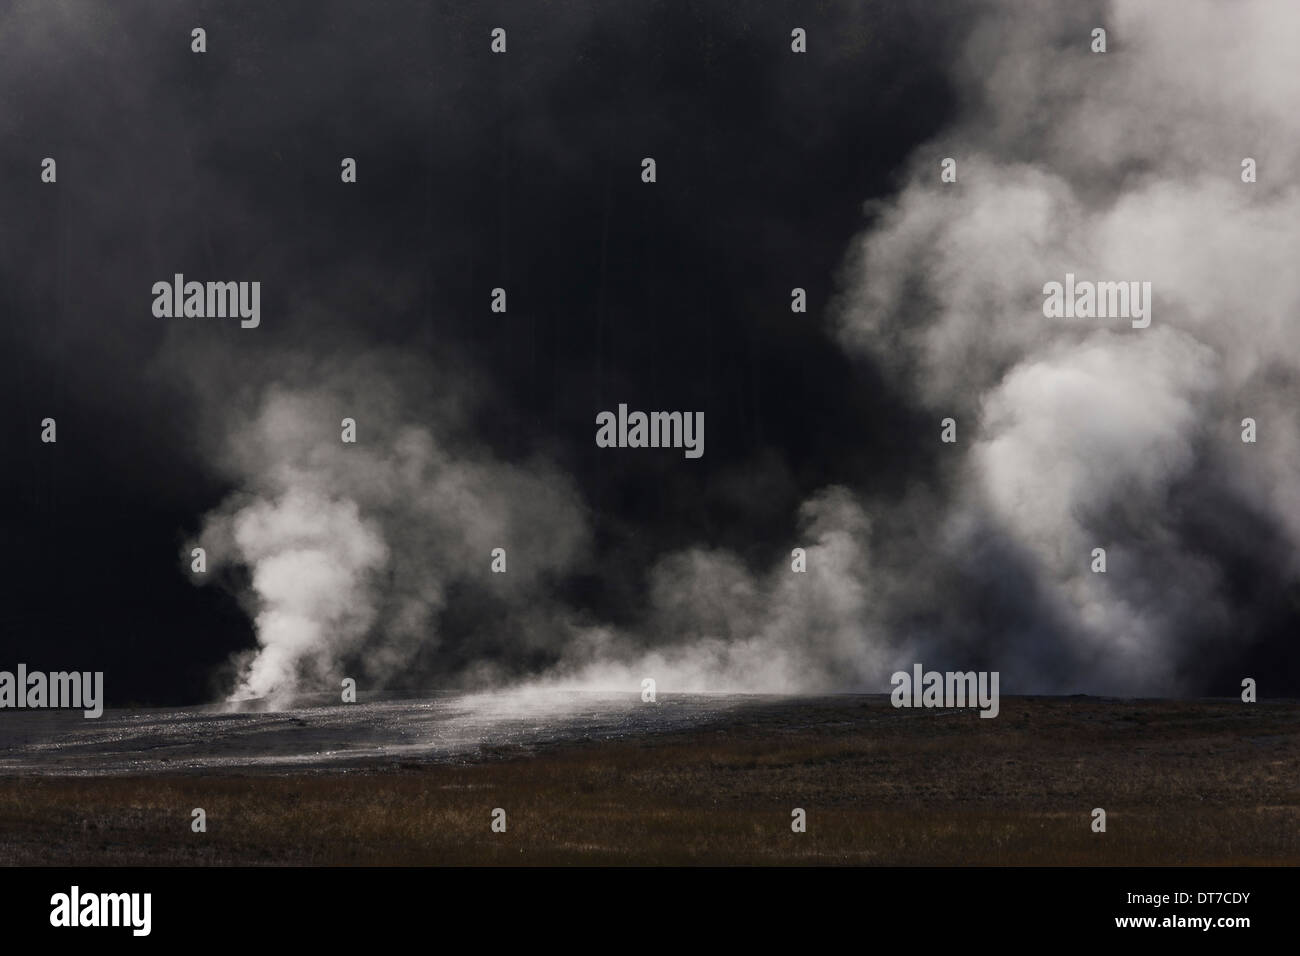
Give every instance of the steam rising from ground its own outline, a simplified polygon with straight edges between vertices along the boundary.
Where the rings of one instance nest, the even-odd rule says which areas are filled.
[[[649,610],[645,621],[630,633],[591,628],[582,634],[543,683],[564,687],[638,687],[643,677],[652,677],[660,688],[690,692],[779,692],[827,690],[872,686],[887,661],[872,627],[871,604],[882,596],[873,585],[866,552],[867,518],[845,488],[830,488],[802,505],[800,514],[809,572],[793,574],[788,556],[758,575],[749,571],[733,553],[696,547],[664,557],[651,573]]]
[[[200,541],[217,565],[245,565],[251,576],[244,592],[255,620],[259,649],[241,658],[234,698],[257,697],[283,702],[300,692],[338,688],[342,676],[352,676],[361,688],[392,684],[418,665],[437,674],[430,658],[465,657],[464,649],[442,647],[439,620],[451,590],[461,587],[460,601],[492,603],[491,632],[473,634],[481,649],[503,647],[519,655],[533,643],[553,640],[554,615],[538,613],[549,605],[546,581],[565,570],[582,549],[587,530],[569,483],[544,462],[505,464],[478,448],[451,449],[458,423],[453,412],[419,402],[415,371],[401,360],[378,354],[341,365],[319,364],[296,373],[300,381],[283,382],[253,394],[232,425],[223,455],[245,489],[208,517]],[[485,596],[464,585],[484,580],[492,550],[506,547],[509,587]],[[358,442],[343,443],[340,426],[346,416],[357,421]]]
[[[637,623],[615,628],[556,595],[555,580],[593,560],[589,522],[571,482],[545,462],[505,463],[470,442],[449,441],[457,417],[412,403],[405,378],[384,365],[305,377],[263,390],[234,422],[223,458],[244,489],[209,518],[201,540],[218,560],[247,567],[259,648],[241,662],[237,695],[282,696],[338,678],[350,665],[380,684],[411,673],[454,674],[485,684],[538,675],[540,684],[634,689],[648,675],[663,689],[737,691],[888,690],[888,673],[917,659],[941,669],[1000,669],[1004,692],[1204,693],[1191,674],[1193,657],[1256,637],[1256,613],[1300,574],[1300,440],[1294,420],[1300,370],[1299,195],[1289,176],[1300,164],[1300,76],[1292,66],[1300,8],[1287,3],[1139,2],[1090,17],[1014,2],[988,5],[953,76],[966,106],[948,134],[917,151],[910,181],[891,200],[870,204],[873,224],[852,246],[834,326],[843,347],[873,362],[929,419],[956,418],[959,444],[941,447],[938,477],[920,477],[902,499],[869,499],[841,486],[823,489],[800,512],[808,574],[791,573],[788,546],[760,569],[703,544],[663,556],[644,585],[646,610]],[[1071,271],[1083,279],[1151,281],[1154,321],[1141,331],[1119,320],[1044,319],[1041,287]],[[483,610],[454,647],[442,643],[440,617],[462,600]],[[486,571],[492,547],[508,548],[510,569],[498,582]],[[344,415],[359,421],[359,445],[342,445],[335,426]],[[1088,52],[1091,27],[1107,27],[1110,53]],[[940,183],[939,158],[957,158],[959,183]],[[1241,444],[1240,420],[1259,422],[1259,444]],[[1259,161],[1259,183],[1240,182],[1241,159]],[[1107,574],[1090,572],[1092,548],[1107,549]]]
[[[1300,79],[1288,66],[1300,12],[1293,4],[1119,3],[1094,22],[1065,22],[1045,9],[1006,4],[977,29],[957,78],[972,106],[944,141],[919,152],[912,182],[892,201],[876,206],[877,225],[856,244],[838,330],[846,347],[872,357],[937,420],[951,414],[962,430],[935,535],[960,529],[958,553],[998,534],[1021,554],[1027,585],[1041,596],[1045,612],[1023,642],[1052,642],[1054,657],[1073,661],[1071,680],[1035,680],[1038,689],[1074,688],[1149,693],[1201,690],[1184,680],[1189,660],[1206,645],[1252,639],[1252,607],[1231,594],[1225,580],[1244,566],[1265,579],[1295,581],[1300,542],[1300,447],[1293,417],[1300,373],[1300,277],[1291,261],[1300,245],[1300,198],[1290,173],[1300,155]],[[1152,281],[1155,321],[1137,331],[1122,321],[1043,318],[1041,287],[1070,271],[1085,279]],[[1086,42],[1092,25],[1109,29],[1110,53],[1092,54]],[[937,164],[944,155],[959,159],[959,184],[941,184]],[[1108,549],[1108,574],[1092,574],[1088,555],[1095,546]],[[1259,444],[1241,443],[1241,419],[1259,422]],[[1244,157],[1259,161],[1259,183],[1241,182]]]

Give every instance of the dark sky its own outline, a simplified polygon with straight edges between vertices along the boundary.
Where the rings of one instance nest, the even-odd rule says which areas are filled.
[[[960,100],[948,70],[972,20],[967,6],[885,2],[768,3],[151,3],[131,3],[21,3],[3,15],[0,49],[0,343],[3,354],[3,609],[0,666],[105,671],[110,704],[195,702],[220,693],[227,659],[256,640],[236,567],[222,587],[194,588],[177,555],[242,483],[214,454],[223,392],[276,380],[286,355],[325,360],[381,350],[426,363],[431,393],[467,382],[462,429],[477,453],[522,467],[544,455],[574,488],[592,537],[584,556],[547,581],[548,598],[615,627],[643,615],[649,569],[665,555],[690,546],[726,550],[752,570],[787,555],[802,502],[832,484],[884,501],[936,479],[934,418],[866,358],[838,344],[829,318],[849,243],[872,222],[863,204],[895,193],[909,157],[951,122]],[[594,414],[624,401],[634,408],[704,411],[708,451],[693,463],[674,453],[613,453],[594,447]],[[243,331],[234,320],[154,318],[150,286],[177,273],[201,280],[260,280],[262,326]],[[472,643],[489,613],[474,585],[450,585],[437,613],[449,674],[481,655],[518,656],[518,670],[548,666],[550,652]],[[1277,665],[1267,634],[1294,631],[1296,603],[1266,587],[1268,626],[1239,664]],[[998,602],[1034,603],[1010,568],[1002,597],[984,590],[972,606],[990,630],[1017,616]],[[1236,671],[1195,683],[1199,692],[1233,693]],[[489,311],[490,290],[501,285],[510,296],[506,315]],[[340,183],[339,161],[357,158],[358,184]],[[790,29],[807,29],[809,53],[790,53]],[[57,445],[39,442],[43,417],[58,419]],[[793,286],[807,289],[808,314],[790,313]],[[489,31],[508,30],[508,53],[491,54]],[[40,160],[57,159],[58,183],[40,182]],[[208,53],[190,52],[192,27],[206,28]],[[642,157],[656,158],[658,182],[641,183]],[[1245,580],[1237,603],[1262,600]]]

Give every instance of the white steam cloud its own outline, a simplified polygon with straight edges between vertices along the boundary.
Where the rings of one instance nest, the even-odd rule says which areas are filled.
[[[545,584],[548,574],[565,571],[584,548],[586,525],[567,481],[544,462],[507,464],[476,448],[450,449],[442,433],[454,433],[458,424],[453,410],[422,407],[411,399],[413,371],[382,356],[338,366],[318,365],[294,373],[303,383],[285,383],[252,395],[231,424],[223,455],[243,489],[207,518],[200,539],[217,571],[224,565],[243,566],[251,576],[242,593],[254,618],[258,648],[238,661],[238,683],[231,698],[258,697],[282,704],[298,693],[338,691],[341,677],[354,676],[363,688],[401,681],[418,663],[435,672],[429,657],[463,660],[495,645],[517,651],[553,638]],[[448,648],[441,643],[438,620],[452,588],[466,588],[461,600],[474,602],[473,583],[485,581],[493,548],[506,548],[509,585],[490,595],[493,634],[474,633],[474,648]],[[338,424],[347,416],[357,421],[358,442],[344,444]]]
[[[917,154],[913,179],[892,202],[877,205],[878,222],[855,246],[839,318],[844,345],[872,357],[937,420],[951,414],[961,428],[953,481],[940,524],[960,552],[996,533],[1024,557],[1025,587],[1040,595],[1054,627],[1031,628],[1014,652],[1023,661],[1037,642],[1060,642],[1058,659],[1073,661],[1070,674],[1026,676],[1033,689],[1178,693],[1199,633],[1223,639],[1233,626],[1223,585],[1233,556],[1202,545],[1217,514],[1249,515],[1276,529],[1274,572],[1293,579],[1300,568],[1300,444],[1294,418],[1300,375],[1300,274],[1293,261],[1300,244],[1300,197],[1292,177],[1300,155],[1300,76],[1293,67],[1300,8],[1290,3],[1143,2],[1115,2],[1096,22],[1061,20],[1058,9],[1003,3],[976,29],[955,80],[970,104],[956,128]],[[1042,286],[1071,272],[1082,279],[1151,281],[1155,316],[1149,329],[1129,329],[1127,321],[1044,318]],[[1093,54],[1088,45],[1092,26],[1107,28],[1110,53]],[[958,159],[958,184],[939,182],[939,158]],[[1248,416],[1259,422],[1259,444],[1243,445],[1240,422]],[[1089,554],[1094,547],[1107,548],[1108,573],[1092,574]],[[1259,182],[1243,183],[1241,161],[1248,156],[1258,162]]]
[[[627,633],[591,628],[569,646],[564,660],[542,683],[565,687],[637,688],[644,677],[654,678],[657,688],[689,692],[742,692],[755,693],[824,692],[877,687],[880,674],[894,659],[883,636],[872,631],[871,604],[886,598],[872,577],[867,557],[868,521],[848,490],[833,486],[803,504],[800,515],[808,571],[793,574],[789,554],[761,573],[751,573],[732,552],[694,548],[665,557],[655,566],[650,579],[650,608],[645,621]]]

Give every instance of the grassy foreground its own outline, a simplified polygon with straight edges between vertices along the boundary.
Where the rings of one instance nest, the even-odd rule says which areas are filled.
[[[840,697],[753,705],[698,730],[541,750],[485,753],[471,763],[391,766],[316,773],[0,778],[0,862],[11,865],[766,864],[1025,865],[1300,864],[1300,702],[1126,701],[1091,698],[1004,698],[998,719],[980,719],[974,711],[894,710],[885,698]],[[191,833],[191,809],[207,811],[207,833]],[[507,833],[491,832],[492,810],[506,809]],[[1106,833],[1091,832],[1091,810],[1106,809]],[[807,833],[791,832],[791,810],[807,812]]]

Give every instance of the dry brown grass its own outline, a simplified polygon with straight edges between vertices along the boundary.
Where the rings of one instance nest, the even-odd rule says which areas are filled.
[[[894,711],[884,699],[840,698],[754,707],[699,731],[493,756],[465,765],[387,766],[343,773],[0,779],[0,860],[9,864],[94,865],[319,864],[658,864],[1119,865],[1300,863],[1300,704],[1004,698],[998,720],[980,720],[974,712]],[[1108,833],[1091,833],[1090,811],[1099,805],[1107,810]],[[489,832],[492,808],[508,810],[508,833]],[[790,832],[791,808],[807,809],[808,833]],[[190,810],[207,810],[208,833],[190,832]]]

